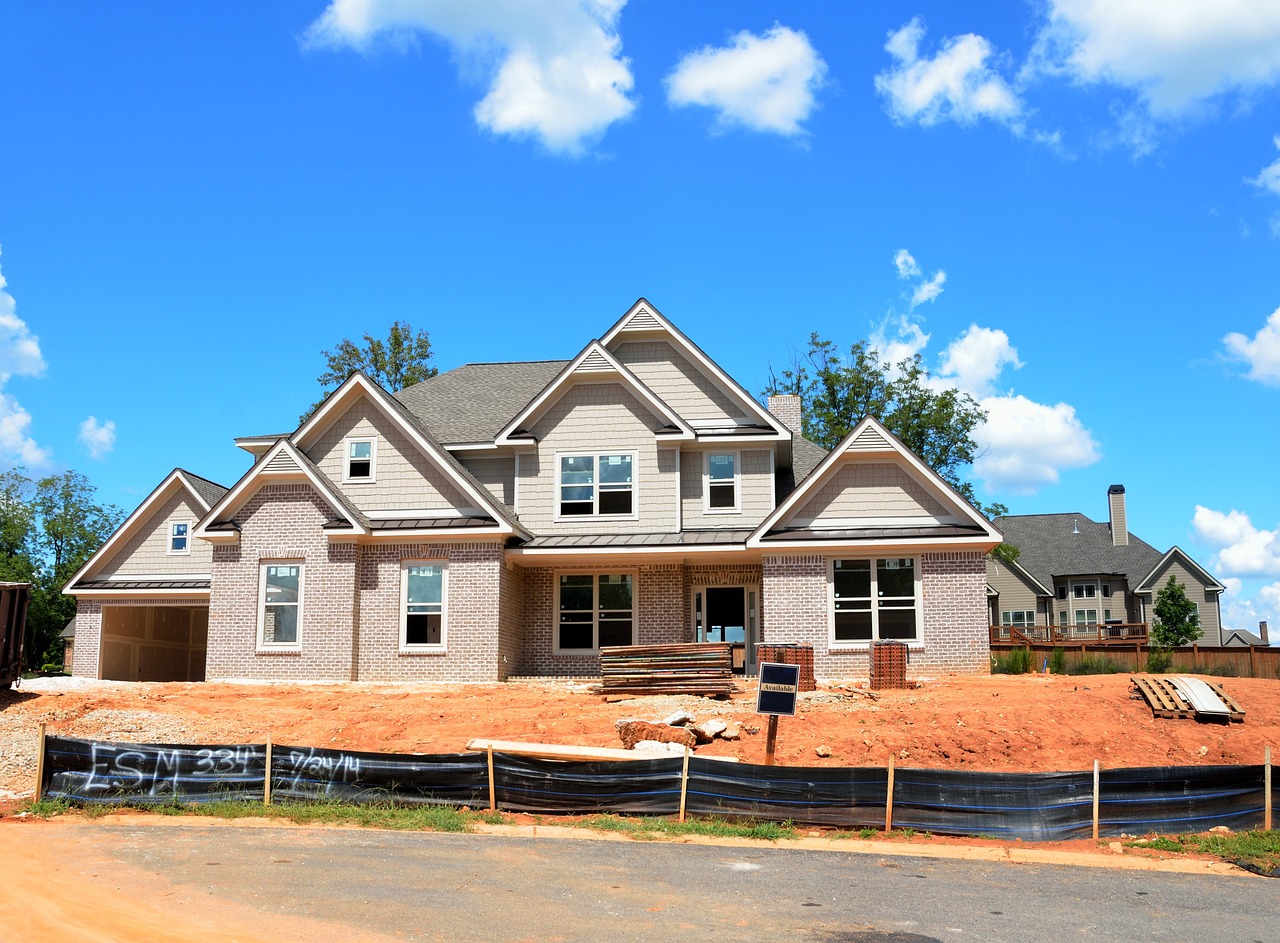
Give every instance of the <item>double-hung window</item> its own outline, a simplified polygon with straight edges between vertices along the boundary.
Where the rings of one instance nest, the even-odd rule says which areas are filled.
[[[346,452],[344,474],[344,480],[352,482],[375,481],[376,439],[370,438],[346,439]]]
[[[563,455],[559,459],[559,515],[563,517],[590,515],[630,516],[634,513],[635,503],[634,454],[628,453]]]
[[[402,651],[439,650],[445,647],[445,595],[446,565],[439,563],[406,561],[402,565],[400,631],[400,647]]]
[[[171,522],[170,527],[168,554],[188,554],[190,551],[189,538],[190,523],[186,522]]]
[[[303,592],[303,565],[299,563],[266,563],[261,568],[259,621],[259,648],[298,648],[300,644],[300,629],[302,618]]]
[[[707,453],[707,468],[705,482],[705,507],[708,512],[724,513],[737,511],[739,507],[738,455],[735,451],[727,453]]]
[[[606,646],[630,645],[634,643],[634,576],[630,573],[584,573],[580,574],[560,574],[558,584],[558,619],[555,649],[565,653],[587,652]]]
[[[833,607],[832,616],[832,643],[838,645],[884,640],[919,641],[920,635],[917,571],[914,558],[880,558],[869,560],[833,560],[832,566]]]

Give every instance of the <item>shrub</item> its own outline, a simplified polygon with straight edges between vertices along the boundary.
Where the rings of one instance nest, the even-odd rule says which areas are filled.
[[[1060,647],[1055,647],[1051,653],[1049,665],[1051,674],[1064,674],[1066,667],[1066,658],[1064,649]]]
[[[1024,646],[1010,651],[1007,656],[993,658],[992,672],[996,674],[1022,674],[1029,673],[1032,669],[1032,655],[1030,649]]]
[[[1066,673],[1072,675],[1114,674],[1122,670],[1120,665],[1105,656],[1091,655],[1086,655],[1079,662],[1066,667]]]
[[[1169,649],[1160,647],[1152,647],[1149,652],[1145,667],[1146,673],[1157,674],[1168,672],[1172,665],[1172,654]]]

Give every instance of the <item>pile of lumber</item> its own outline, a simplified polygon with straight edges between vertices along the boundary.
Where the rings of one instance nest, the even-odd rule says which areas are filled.
[[[665,694],[691,694],[724,697],[734,692],[731,645],[715,643],[603,647],[601,651],[602,693],[607,697]]]
[[[1246,711],[1225,691],[1221,683],[1210,683],[1185,676],[1132,676],[1131,681],[1132,687],[1150,706],[1155,717],[1166,718],[1188,718],[1225,720],[1243,724]]]

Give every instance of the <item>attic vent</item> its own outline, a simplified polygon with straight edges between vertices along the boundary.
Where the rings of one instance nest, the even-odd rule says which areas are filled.
[[[587,355],[574,371],[577,372],[611,372],[615,369],[604,356],[600,351],[596,350]]]
[[[623,327],[624,331],[648,331],[661,329],[661,324],[653,314],[647,308],[639,308]]]
[[[875,429],[868,427],[849,444],[846,451],[880,451],[891,448],[889,442]]]
[[[264,471],[277,472],[296,472],[300,470],[298,465],[294,459],[285,451],[280,451],[268,461],[264,467]]]

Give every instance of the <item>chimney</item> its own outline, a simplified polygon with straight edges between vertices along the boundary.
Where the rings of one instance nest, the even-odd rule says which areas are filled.
[[[767,407],[768,411],[798,437],[803,434],[802,425],[802,401],[800,396],[795,394],[769,395]]]
[[[1268,624],[1265,620],[1259,622],[1259,637],[1261,641],[1261,645],[1265,646],[1269,646],[1268,628]]]
[[[1108,495],[1111,534],[1114,546],[1127,546],[1129,542],[1125,501],[1125,487],[1119,483],[1109,486]]]

